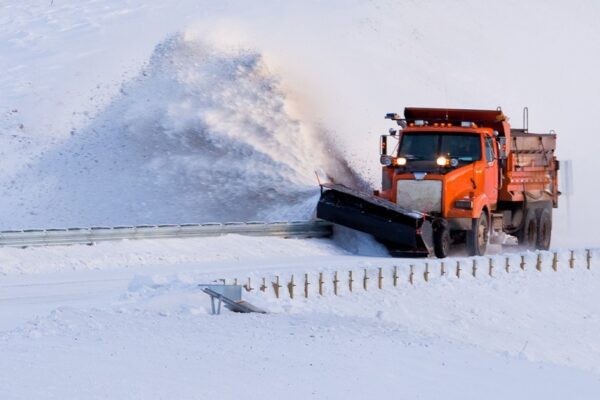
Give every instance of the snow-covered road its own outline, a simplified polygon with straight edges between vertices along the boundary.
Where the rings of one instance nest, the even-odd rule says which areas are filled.
[[[557,273],[547,268],[539,272],[532,265],[522,272],[515,257],[513,273],[506,274],[501,267],[492,279],[482,272],[476,279],[466,273],[459,280],[451,274],[441,277],[434,261],[429,282],[424,282],[420,268],[414,285],[409,285],[407,263],[386,257],[359,257],[345,252],[328,240],[294,240],[230,236],[218,238],[119,242],[87,246],[16,249],[1,249],[0,310],[1,388],[5,398],[202,398],[211,396],[219,398],[366,398],[535,398],[562,399],[577,389],[577,399],[596,399],[600,390],[600,351],[595,338],[600,328],[600,273],[587,269],[581,257],[575,269],[569,269],[563,256]],[[271,312],[267,315],[239,315],[226,311],[220,316],[209,316],[209,299],[196,286],[213,280],[252,277],[256,287],[259,276],[288,278],[309,273],[312,281],[318,272],[344,271],[378,267],[386,268],[385,288],[363,291],[359,282],[353,294],[344,288],[334,297],[328,281],[324,298],[316,295],[315,280],[309,298],[275,298],[272,290],[244,292],[245,299]],[[393,288],[388,274],[392,265],[400,265],[400,284]]]
[[[564,399],[576,393],[577,399],[596,399],[600,382],[597,374],[545,363],[528,361],[525,356],[509,356],[438,337],[427,336],[394,324],[372,318],[338,316],[328,312],[257,316],[228,314],[218,317],[179,312],[172,314],[126,309],[120,311],[60,309],[48,316],[0,338],[0,346],[11,349],[0,360],[0,370],[9,372],[0,376],[3,398],[38,398],[187,399],[208,398],[231,399],[237,398],[258,399],[272,398],[307,399],[423,398],[428,399]]]
[[[125,293],[130,282],[138,275],[195,273],[210,276],[214,279],[234,274],[238,271],[250,272],[275,266],[279,270],[310,264],[315,265],[336,265],[335,258],[347,259],[349,255],[326,240],[292,240],[231,235],[222,238],[145,240],[102,243],[92,246],[84,245],[24,248],[0,248],[0,330],[12,328],[41,313],[63,306],[108,306]]]

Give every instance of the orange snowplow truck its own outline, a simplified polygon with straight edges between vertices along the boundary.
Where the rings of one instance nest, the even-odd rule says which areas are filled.
[[[502,242],[507,234],[515,236],[521,246],[532,249],[549,249],[552,225],[552,210],[557,207],[559,195],[557,177],[559,163],[555,156],[556,136],[553,132],[545,134],[529,133],[528,128],[528,112],[524,108],[523,129],[513,129],[501,109],[489,110],[405,108],[404,118],[396,114],[387,114],[386,118],[397,122],[400,129],[390,129],[389,134],[381,137],[382,188],[372,194],[362,193],[338,184],[323,184],[316,217],[372,234],[385,244],[393,255],[428,255],[433,253],[438,257],[446,257],[452,244],[465,242],[469,255],[484,255],[489,242]]]

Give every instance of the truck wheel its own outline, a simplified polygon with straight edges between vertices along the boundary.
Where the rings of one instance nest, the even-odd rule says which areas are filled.
[[[548,208],[543,208],[539,214],[537,236],[536,249],[543,250],[548,250],[550,247],[551,238],[552,222],[552,210]]]
[[[517,234],[517,237],[519,245],[527,249],[533,249],[537,246],[538,226],[537,222],[538,220],[535,210],[531,209],[527,209],[525,219],[523,225]]]
[[[489,238],[489,226],[487,214],[486,212],[482,212],[479,218],[472,219],[472,229],[466,232],[467,246],[468,254],[471,256],[483,256],[486,251]]]
[[[448,256],[450,247],[450,234],[446,221],[435,224],[433,228],[433,235],[434,253],[436,257],[440,258],[444,258]]]

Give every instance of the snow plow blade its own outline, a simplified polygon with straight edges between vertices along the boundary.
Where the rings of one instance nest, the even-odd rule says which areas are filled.
[[[433,239],[431,217],[423,213],[401,207],[391,202],[375,196],[359,192],[338,184],[323,184],[321,188],[321,196],[317,206],[317,218],[357,230],[371,234],[386,245],[392,254],[396,256],[428,256],[432,247]]]

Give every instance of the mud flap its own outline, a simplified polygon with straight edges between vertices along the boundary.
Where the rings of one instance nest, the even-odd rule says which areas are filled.
[[[359,192],[337,184],[322,185],[321,197],[317,206],[317,217],[330,222],[371,234],[388,246],[392,255],[411,256],[426,256],[430,254],[433,248],[433,241],[432,218],[428,215],[417,211],[404,208],[393,203],[375,196]]]

